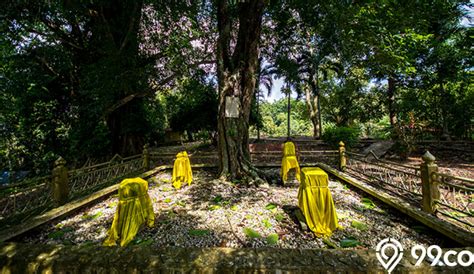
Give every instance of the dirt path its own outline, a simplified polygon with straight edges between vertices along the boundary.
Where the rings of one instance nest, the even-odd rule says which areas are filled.
[[[196,171],[195,181],[190,187],[186,186],[177,191],[172,188],[170,172],[160,173],[150,181],[149,193],[152,199],[156,216],[155,226],[150,229],[144,229],[139,232],[133,244],[161,247],[170,246],[195,247],[255,247],[274,246],[284,248],[326,248],[328,245],[308,231],[302,231],[292,213],[297,205],[297,195],[298,187],[296,183],[286,187],[274,186],[267,188],[243,188],[236,184],[216,180],[213,171]],[[352,246],[349,248],[374,248],[379,241],[387,237],[393,237],[400,240],[405,247],[417,244],[446,246],[445,240],[439,235],[393,210],[368,198],[336,181],[330,181],[330,187],[336,206],[340,224],[344,228],[335,232],[330,239],[336,246]],[[19,240],[34,243],[48,243],[70,245],[101,245],[112,222],[118,197],[114,196],[90,207],[73,216],[46,225]],[[277,168],[268,172],[278,172]]]

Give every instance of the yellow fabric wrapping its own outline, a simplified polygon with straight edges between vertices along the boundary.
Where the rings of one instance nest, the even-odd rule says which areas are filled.
[[[280,174],[282,178],[283,182],[286,182],[288,178],[288,171],[294,168],[295,170],[296,175],[295,175],[297,180],[300,181],[300,169],[296,155],[296,151],[295,146],[293,142],[285,142],[283,146],[283,155]]]
[[[189,186],[190,185],[193,179],[192,171],[189,158],[187,153],[186,151],[182,151],[177,154],[176,159],[174,162],[173,172],[172,177],[172,184],[176,189],[180,189],[182,184],[182,183],[187,182]]]
[[[309,228],[318,236],[330,236],[335,229],[339,228],[338,220],[334,204],[328,185],[328,174],[319,168],[302,168],[302,181],[299,188],[298,195],[298,201],[299,207],[305,217],[306,222]]]
[[[153,227],[155,217],[151,200],[148,194],[148,182],[140,178],[130,178],[122,181],[119,186],[119,201],[111,228],[108,233],[108,237],[103,244],[105,246],[115,246],[117,240],[120,240],[120,245],[125,246],[134,238],[142,224],[146,222],[149,227]]]

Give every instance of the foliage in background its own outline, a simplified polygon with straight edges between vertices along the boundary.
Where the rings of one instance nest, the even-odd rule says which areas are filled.
[[[287,98],[283,98],[274,102],[262,102],[260,106],[260,112],[262,119],[263,128],[261,130],[261,135],[265,137],[274,136],[287,136]],[[312,132],[312,125],[309,119],[309,113],[304,101],[296,99],[291,99],[290,123],[291,135],[294,136],[311,136]],[[253,126],[251,129],[251,137],[256,137],[256,131]]]
[[[344,127],[340,127],[334,126],[336,127],[329,127],[325,129],[325,132],[323,132],[322,139],[327,143],[335,148],[337,148],[340,141],[343,141],[346,147],[350,148],[354,146],[359,141],[360,130],[357,128]]]
[[[176,131],[187,131],[189,135],[204,130],[210,132],[215,132],[217,128],[217,94],[215,86],[211,83],[206,83],[203,75],[190,78],[183,78],[174,89],[170,90],[165,96],[166,106],[166,114],[170,128]]]

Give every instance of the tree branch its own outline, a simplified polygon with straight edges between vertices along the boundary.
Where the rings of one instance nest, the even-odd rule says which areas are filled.
[[[136,22],[137,10],[138,6],[136,2],[134,2],[134,5],[131,18],[130,19],[128,29],[126,34],[121,44],[119,51],[120,52],[123,50],[130,39],[132,33],[134,29],[135,23]]]
[[[49,29],[55,34],[57,35],[57,38],[67,44],[74,48],[83,50],[83,48],[75,43],[76,42],[71,40],[69,36],[60,29],[56,24],[45,18],[41,18],[41,20],[45,25]],[[33,32],[40,33],[39,31],[35,31]],[[43,33],[40,35],[44,35],[47,36],[47,35]]]
[[[105,118],[109,116],[111,113],[130,102],[131,101],[136,98],[141,98],[152,95],[153,93],[156,89],[148,89],[147,91],[130,94],[121,99],[105,110],[102,116]],[[168,83],[170,82],[177,77],[182,75],[182,72],[174,72],[174,73],[163,79],[156,84],[157,89],[161,86],[163,86]],[[215,63],[215,60],[203,60],[189,65],[189,67],[196,67],[203,64],[210,64]]]

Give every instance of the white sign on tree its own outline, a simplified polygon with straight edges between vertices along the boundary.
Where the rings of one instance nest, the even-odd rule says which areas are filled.
[[[240,109],[240,101],[238,97],[228,96],[226,96],[225,107],[225,117],[230,118],[237,118],[239,117]]]

